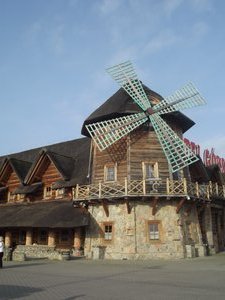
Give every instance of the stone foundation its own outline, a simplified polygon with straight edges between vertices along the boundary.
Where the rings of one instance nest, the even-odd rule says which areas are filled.
[[[21,261],[33,259],[40,259],[61,260],[69,260],[70,258],[70,250],[61,250],[55,249],[57,248],[53,246],[39,245],[32,245],[28,246],[22,245],[18,245],[12,254],[12,260],[19,261]]]

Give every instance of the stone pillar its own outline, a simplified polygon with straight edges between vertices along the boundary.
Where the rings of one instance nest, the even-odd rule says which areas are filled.
[[[32,230],[27,230],[26,233],[26,246],[28,246],[32,245]]]
[[[5,246],[8,247],[12,246],[12,235],[10,231],[7,231],[5,234]]]
[[[79,227],[77,228],[75,228],[74,233],[74,246],[75,250],[80,250],[81,246],[81,228]]]
[[[212,216],[211,207],[209,206],[208,205],[205,209],[205,226],[207,239],[209,250],[209,254],[215,254],[215,250],[213,237],[212,222]]]
[[[56,237],[54,229],[53,230],[49,230],[48,235],[48,246],[55,246],[56,244]]]

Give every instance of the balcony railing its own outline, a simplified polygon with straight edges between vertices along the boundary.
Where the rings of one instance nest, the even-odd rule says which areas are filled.
[[[179,180],[173,180],[167,179],[163,181],[159,178],[155,178],[150,180],[129,180],[128,181],[126,177],[123,182],[100,182],[97,184],[81,185],[77,185],[73,190],[73,200],[79,200],[111,199],[114,198],[129,197],[152,196],[166,196],[170,197],[175,196],[186,196],[209,200],[214,197],[220,197],[225,199],[225,185],[220,186],[216,183],[209,182],[208,184],[201,184],[190,182],[185,179]]]

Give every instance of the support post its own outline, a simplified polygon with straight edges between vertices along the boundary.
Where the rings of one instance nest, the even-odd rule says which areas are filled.
[[[158,198],[159,197],[154,197],[152,204],[152,215],[154,216],[156,213]]]
[[[186,198],[182,198],[177,205],[176,209],[176,213],[178,214],[183,205],[186,200]]]
[[[31,246],[32,244],[32,230],[27,230],[26,233],[26,246]]]
[[[51,228],[48,233],[48,246],[56,246],[56,237],[54,229],[51,230]]]
[[[5,246],[8,247],[12,246],[12,233],[10,231],[6,231],[5,236]]]

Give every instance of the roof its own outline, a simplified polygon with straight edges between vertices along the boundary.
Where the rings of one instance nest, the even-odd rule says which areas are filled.
[[[215,164],[216,165],[206,166],[206,169],[210,179],[209,180],[213,182],[217,182],[220,185],[224,185],[225,183],[224,177],[221,172],[219,166]]]
[[[71,228],[83,226],[87,226],[89,223],[89,214],[87,210],[83,208],[74,208],[71,201],[58,201],[41,202],[25,204],[0,205],[0,228],[13,227],[24,227],[47,228]]]
[[[11,194],[30,194],[37,191],[38,189],[42,187],[42,182],[36,182],[38,183],[34,183],[30,185],[21,185],[15,189],[15,191]]]
[[[189,164],[189,169],[192,181],[193,182],[204,183],[209,181],[210,179],[209,175],[208,174],[207,170],[200,156],[198,156],[199,160],[194,163],[190,165]]]
[[[6,161],[8,161],[17,174],[20,179],[22,184],[26,182],[27,178],[32,171],[39,159],[41,155],[47,155],[54,164],[63,177],[61,184],[67,184],[67,187],[69,182],[83,184],[87,183],[88,168],[89,162],[89,154],[91,142],[91,138],[82,138],[64,142],[46,146],[4,156],[0,156],[0,171]]]
[[[101,121],[119,117],[126,115],[143,112],[142,110],[122,88],[121,88],[105,102],[99,107],[84,121],[81,132],[84,136],[89,136],[89,134],[85,127],[85,125]],[[163,118],[167,120],[172,120],[178,124],[182,128],[183,132],[187,131],[190,128],[195,124],[192,120],[180,112],[174,112],[163,115]],[[161,101],[163,98],[162,96],[148,88],[147,86],[143,85],[143,87],[150,101],[154,99]]]

